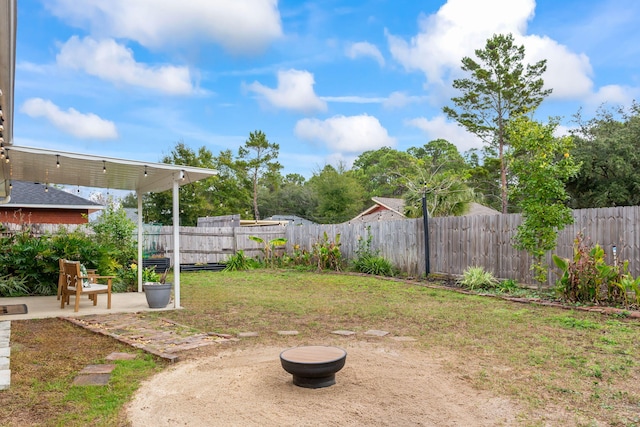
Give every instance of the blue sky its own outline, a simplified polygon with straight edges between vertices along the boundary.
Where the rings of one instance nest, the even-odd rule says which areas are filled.
[[[283,174],[296,173],[309,177],[326,164],[351,163],[361,152],[387,146],[402,150],[442,137],[457,145],[461,153],[482,143],[443,117],[442,108],[456,94],[451,86],[452,79],[461,77],[461,57],[470,56],[494,33],[511,33],[527,50],[527,62],[548,59],[545,82],[554,92],[540,107],[535,118],[562,117],[561,133],[571,126],[571,118],[581,107],[588,118],[600,104],[629,106],[640,93],[640,3],[636,0],[482,0],[419,1],[415,0],[324,0],[320,1],[266,0],[19,0],[14,133],[14,144],[156,162],[181,140],[194,149],[205,146],[216,155],[223,149],[237,150],[254,130],[262,130],[270,141],[279,143]]]

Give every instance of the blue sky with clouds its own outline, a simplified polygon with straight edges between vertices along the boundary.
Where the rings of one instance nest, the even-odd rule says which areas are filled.
[[[442,107],[455,95],[450,82],[461,75],[461,57],[471,55],[495,32],[513,32],[518,44],[525,44],[528,62],[548,59],[545,82],[554,92],[540,107],[536,117],[561,116],[564,130],[580,107],[588,117],[602,103],[627,106],[640,96],[640,3],[636,0],[455,0],[443,1],[393,0],[324,0],[320,1],[270,0],[19,0],[14,133],[14,144],[156,162],[181,140],[194,149],[205,146],[217,155],[223,149],[237,150],[254,130],[262,130],[270,141],[279,143],[283,174],[299,173],[307,177],[326,164],[349,163],[363,151],[390,146],[402,151],[440,137],[451,141],[463,152],[481,143],[442,115]]]

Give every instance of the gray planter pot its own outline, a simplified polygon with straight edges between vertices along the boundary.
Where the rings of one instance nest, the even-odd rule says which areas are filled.
[[[153,284],[149,284],[145,283],[143,287],[148,304],[150,308],[163,308],[167,306],[171,298],[172,283],[161,284],[157,283]]]

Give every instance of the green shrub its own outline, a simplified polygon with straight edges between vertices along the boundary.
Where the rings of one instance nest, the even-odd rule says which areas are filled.
[[[252,266],[251,259],[246,257],[243,250],[238,250],[237,253],[231,256],[224,262],[225,266],[223,271],[230,271],[247,270],[253,267]]]
[[[520,289],[517,282],[515,280],[511,279],[507,279],[499,282],[496,287],[498,291],[502,292],[503,293],[511,293]]]
[[[324,232],[323,238],[324,239],[313,244],[312,251],[312,258],[315,260],[318,270],[331,270],[340,271],[342,268],[342,255],[340,249],[341,244],[340,241],[340,234],[337,234],[335,242],[329,241],[327,233]]]
[[[556,266],[562,270],[562,274],[556,285],[556,291],[567,301],[593,304],[628,305],[630,297],[635,305],[640,305],[640,278],[634,278],[628,271],[628,260],[611,266],[606,263],[604,249],[598,244],[592,246],[588,244],[580,232],[574,240],[573,259],[562,258],[554,254],[553,259]]]
[[[354,261],[354,266],[355,270],[363,273],[384,276],[393,276],[396,274],[396,270],[390,261],[380,256],[367,256],[363,257],[360,257]]]
[[[499,282],[491,272],[485,271],[483,267],[475,266],[467,268],[463,273],[463,277],[459,280],[459,284],[466,288],[471,290],[482,289],[491,289],[496,288]]]
[[[1,277],[0,278],[0,297],[12,297],[25,296],[29,294],[29,290],[25,283],[25,279],[14,276],[6,275]]]

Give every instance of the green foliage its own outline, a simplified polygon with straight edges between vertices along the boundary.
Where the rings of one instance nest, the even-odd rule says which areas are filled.
[[[578,234],[574,240],[573,259],[562,258],[554,254],[553,259],[554,263],[563,272],[556,285],[557,292],[565,299],[571,302],[599,304],[620,305],[628,306],[631,302],[640,307],[640,277],[634,279],[628,270],[628,261],[615,265],[607,265],[603,248],[598,244],[591,246],[585,240],[582,234]]]
[[[280,247],[284,246],[287,242],[287,238],[276,238],[268,241],[261,238],[257,236],[248,236],[249,239],[263,245],[261,249],[264,256],[263,261],[265,266],[272,267],[276,267],[278,264],[278,256],[275,250]]]
[[[375,196],[380,197],[401,197],[406,190],[406,186],[402,177],[412,176],[417,160],[416,156],[408,152],[403,152],[387,147],[383,147],[379,149],[366,151],[355,159],[351,172],[361,186],[364,190],[368,199]]]
[[[185,185],[181,185],[179,191],[180,217],[180,226],[196,226],[197,218],[211,215],[214,206],[218,206],[221,200],[216,200],[216,204],[212,199],[217,196],[228,196],[212,189],[219,190],[215,185],[219,177],[213,177],[190,183],[187,174]],[[143,198],[143,204],[144,222],[149,223],[159,223],[163,225],[173,225],[173,212],[172,189],[165,192],[145,194]],[[169,154],[163,157],[162,162],[167,164],[191,166],[212,169],[216,167],[214,157],[210,150],[202,147],[196,151],[187,146],[184,142],[179,141]]]
[[[391,262],[383,257],[379,256],[367,256],[359,258],[354,262],[354,266],[357,271],[367,274],[392,277],[396,275],[396,270]]]
[[[316,209],[313,214],[312,219],[320,223],[339,223],[344,222],[354,217],[364,209],[364,191],[356,179],[352,174],[348,173],[342,164],[337,168],[327,165],[320,172],[316,172],[309,181],[310,188],[315,192],[318,202]]]
[[[366,238],[358,237],[358,247],[356,250],[356,257],[353,263],[354,270],[367,274],[370,274],[384,276],[394,276],[397,272],[392,263],[383,257],[379,255],[379,251],[374,251],[371,249],[371,245],[373,237],[370,231],[371,226],[366,226],[367,236]]]
[[[323,238],[324,239],[313,244],[312,251],[312,257],[315,259],[318,271],[323,270],[331,270],[340,271],[342,268],[342,255],[340,249],[340,234],[336,235],[335,243],[330,241],[326,232],[324,232]]]
[[[461,279],[459,280],[459,284],[464,287],[471,290],[484,289],[494,289],[499,285],[499,281],[494,276],[491,272],[485,271],[483,267],[477,266],[473,266],[466,268]]]
[[[518,284],[515,280],[511,279],[507,279],[499,282],[496,287],[497,290],[502,293],[512,293],[520,289],[520,288]]]
[[[238,250],[235,254],[229,257],[225,262],[225,266],[223,271],[234,271],[247,270],[253,267],[250,258],[246,257],[243,250]]]
[[[94,240],[101,249],[97,250],[92,256],[97,256],[96,261],[100,264],[98,267],[103,274],[112,274],[129,264],[130,260],[135,258],[136,254],[136,243],[134,232],[136,228],[136,224],[127,217],[125,210],[121,207],[116,207],[112,204],[109,204],[100,216],[96,222],[90,224],[91,229],[95,232]]]
[[[523,116],[511,121],[507,129],[512,148],[509,156],[511,169],[517,181],[510,187],[510,195],[516,199],[522,212],[523,220],[514,238],[514,247],[528,252],[534,259],[531,268],[534,272],[534,278],[541,284],[546,282],[548,267],[544,262],[545,254],[556,247],[557,232],[573,222],[572,211],[564,204],[568,198],[564,183],[569,178],[577,173],[580,168],[569,154],[574,145],[570,137],[554,138],[553,133],[557,125],[554,121],[547,125],[542,125]]]
[[[279,150],[279,145],[268,141],[265,134],[261,131],[250,132],[249,138],[245,143],[245,145],[240,147],[238,153],[238,165],[245,170],[252,187],[253,201],[253,219],[260,219],[258,204],[258,185],[260,180],[264,175],[271,174],[279,174],[279,170],[283,168],[277,161]]]
[[[541,77],[546,70],[546,59],[524,67],[523,62],[525,55],[524,46],[516,46],[512,35],[497,34],[487,40],[485,48],[476,50],[475,54],[480,62],[468,57],[462,58],[462,70],[471,74],[468,78],[454,80],[453,87],[461,92],[461,96],[452,98],[456,108],[444,107],[443,112],[451,119],[455,120],[468,131],[478,136],[488,145],[496,149],[500,164],[500,173],[502,208],[503,213],[507,213],[507,182],[508,168],[504,157],[509,141],[506,135],[506,127],[511,118],[534,111],[551,91],[543,89],[544,83]]]
[[[638,142],[640,138],[640,104],[635,102],[628,108],[606,109],[601,106],[595,118],[585,121],[578,113],[575,118],[579,128],[573,132],[577,148],[571,153],[582,166],[577,176],[569,181],[567,187],[571,196],[570,205],[574,208],[593,208],[619,206],[634,206],[640,204],[640,156],[638,152]]]
[[[101,275],[111,275],[117,272],[121,274],[128,268],[128,264],[135,254],[135,244],[131,222],[126,217],[123,210],[110,207],[105,210],[102,219],[92,226],[94,233],[88,233],[81,229],[71,232],[61,228],[55,233],[36,237],[32,231],[31,226],[24,225],[21,231],[0,238],[0,277],[9,276],[11,280],[5,281],[5,285],[6,293],[17,293],[31,295],[51,295],[56,294],[59,270],[58,260],[61,258],[80,261],[88,268],[97,270]],[[116,280],[113,285],[114,291],[123,290],[122,280]]]
[[[29,289],[26,283],[26,279],[15,276],[9,275],[5,275],[0,278],[0,297],[12,297],[25,296],[29,294]]]

